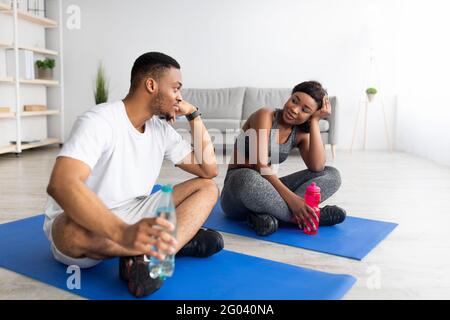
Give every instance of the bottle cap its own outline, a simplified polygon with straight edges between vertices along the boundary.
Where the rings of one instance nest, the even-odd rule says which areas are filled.
[[[162,188],[162,192],[170,193],[173,192],[173,188],[172,185],[168,184],[170,185],[164,185]]]
[[[320,187],[317,186],[315,182],[312,182],[307,188],[307,192],[321,193],[319,192],[321,191]]]

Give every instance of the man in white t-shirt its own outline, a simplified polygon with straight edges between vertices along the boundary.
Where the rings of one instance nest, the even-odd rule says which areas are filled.
[[[159,52],[150,52],[142,55],[135,61],[131,73],[131,83],[128,95],[123,100],[97,105],[78,117],[67,140],[57,158],[47,190],[49,196],[45,209],[44,230],[50,242],[55,259],[67,265],[77,265],[83,268],[93,267],[103,259],[120,256],[120,277],[128,283],[130,291],[137,296],[146,295],[158,289],[164,280],[149,278],[147,256],[154,256],[162,260],[167,253],[185,256],[207,257],[223,249],[223,240],[220,234],[214,230],[201,228],[218,199],[218,188],[212,179],[218,174],[213,145],[197,108],[182,99],[180,65],[172,58]],[[173,224],[160,217],[155,217],[155,207],[161,192],[149,195],[159,174],[164,159],[168,159],[178,167],[198,177],[173,186],[173,195],[177,217],[176,238],[172,236]],[[192,133],[193,146],[182,139],[170,124],[174,122],[177,116],[186,116]]]

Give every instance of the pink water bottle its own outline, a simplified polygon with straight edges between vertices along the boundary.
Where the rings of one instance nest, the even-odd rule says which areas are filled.
[[[320,219],[320,212],[319,205],[321,197],[320,192],[321,191],[319,187],[313,182],[307,188],[304,197],[306,204],[312,208],[316,214],[319,219]],[[316,235],[319,227],[319,221],[314,218],[313,219],[313,220],[315,224],[316,230],[307,231],[305,227],[304,229],[304,233],[310,235]]]

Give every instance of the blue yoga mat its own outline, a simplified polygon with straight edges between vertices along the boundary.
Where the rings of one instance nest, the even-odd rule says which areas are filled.
[[[358,260],[361,260],[389,234],[398,225],[394,223],[351,217],[348,216],[344,222],[338,225],[327,227],[320,227],[316,235],[305,235],[295,224],[284,224],[274,233],[268,236],[259,236],[251,229],[247,225],[245,221],[236,221],[226,218],[219,203],[218,202],[204,225],[206,227],[229,233],[263,240],[292,246]]]
[[[319,228],[318,234],[313,236],[304,234],[298,227],[293,224],[287,224],[282,226],[274,233],[268,236],[259,236],[247,226],[245,221],[236,221],[226,218],[223,212],[219,202],[218,202],[204,225],[205,227],[229,233],[297,247],[319,252],[325,253],[358,260],[361,260],[389,234],[396,228],[398,224],[374,220],[352,217],[348,216],[342,224],[330,227],[323,227]],[[161,189],[160,184],[153,187],[152,193]]]
[[[176,270],[174,276],[166,280],[162,288],[145,299],[172,300],[232,300],[253,300],[340,299],[355,283],[355,278],[349,275],[334,275],[228,251],[223,250],[217,254],[205,259],[184,257],[176,259]],[[92,269],[81,269],[81,289],[68,290],[67,281],[72,274],[67,274],[67,267],[54,260],[42,228],[44,216],[40,215],[22,220],[0,225],[0,266],[10,270],[89,299],[135,299],[128,291],[126,284],[118,277],[118,258],[104,261]]]

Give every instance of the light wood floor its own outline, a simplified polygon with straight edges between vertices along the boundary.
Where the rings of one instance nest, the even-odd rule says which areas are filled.
[[[327,272],[349,274],[359,279],[344,299],[450,299],[450,168],[438,165],[430,161],[407,154],[371,151],[366,152],[360,151],[338,151],[337,160],[327,162],[341,171],[343,183],[339,192],[325,203],[341,205],[353,216],[397,222],[400,226],[362,261],[357,261],[228,234],[224,234],[226,249]],[[0,223],[35,215],[41,212],[46,199],[45,190],[58,147],[26,151],[18,158],[13,155],[0,155]],[[74,295],[0,268],[0,299],[81,299]],[[162,183],[178,183],[192,176],[165,163],[158,181]],[[296,155],[292,155],[280,168],[280,176],[305,168]],[[227,165],[220,165],[220,174],[215,180],[221,188]],[[332,157],[328,149],[328,159]]]

